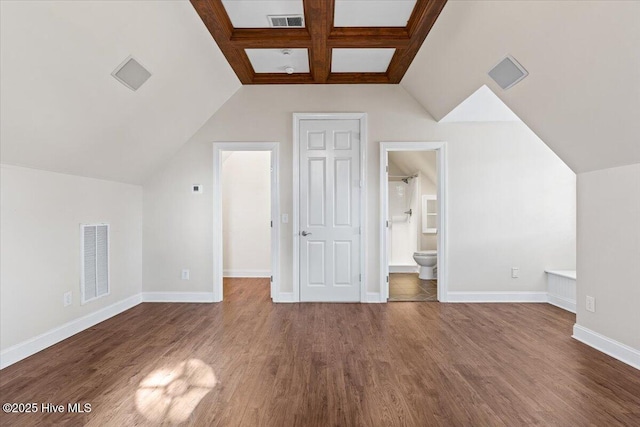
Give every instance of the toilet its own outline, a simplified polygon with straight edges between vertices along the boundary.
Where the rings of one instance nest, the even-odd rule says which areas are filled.
[[[427,250],[425,251],[419,251],[414,253],[413,257],[416,262],[420,267],[419,274],[419,279],[426,280],[432,279],[436,279],[438,277],[434,273],[434,268],[437,263],[437,250]]]

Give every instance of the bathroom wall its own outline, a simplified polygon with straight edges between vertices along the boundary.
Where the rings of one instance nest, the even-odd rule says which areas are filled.
[[[226,156],[222,168],[223,245],[223,276],[228,277],[269,277],[271,273],[270,235],[271,231],[270,225],[271,217],[270,152],[251,152],[235,151]]]
[[[389,232],[389,262],[392,272],[406,272],[407,267],[417,269],[413,254],[418,250],[418,236],[420,225],[419,208],[419,179],[412,179],[408,183],[395,179],[388,182],[389,205],[389,219],[390,223]],[[393,166],[390,161],[390,175],[395,175]],[[412,211],[412,215],[405,214],[410,208]],[[406,175],[401,173],[398,175]]]
[[[398,151],[389,153],[389,168],[394,170],[393,175],[411,175],[419,172],[420,186],[419,184],[420,196],[417,200],[416,218],[418,222],[418,226],[416,230],[418,246],[419,250],[437,250],[437,234],[422,234],[422,195],[437,195],[437,160],[435,151]]]

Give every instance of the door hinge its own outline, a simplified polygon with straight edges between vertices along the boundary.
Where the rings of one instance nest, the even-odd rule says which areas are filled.
[[[385,170],[388,174],[389,167],[388,169],[388,164],[385,168]]]
[[[270,282],[273,282],[273,276],[270,276]]]
[[[389,276],[386,276],[386,281],[388,284],[389,280]]]
[[[270,227],[273,227],[273,221],[270,221]]]
[[[386,220],[386,227],[389,228],[389,222],[390,221]]]
[[[360,283],[362,280],[362,276],[363,275],[359,274],[359,279]]]

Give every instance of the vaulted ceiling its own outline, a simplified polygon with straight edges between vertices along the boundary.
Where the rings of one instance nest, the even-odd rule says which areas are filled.
[[[0,1],[0,159],[3,163],[138,184],[169,160],[242,85],[230,64],[192,4],[186,0],[108,1]],[[401,81],[401,86],[438,121],[485,84],[577,173],[640,162],[640,54],[640,1],[470,1],[448,0]],[[358,43],[369,43],[369,48],[347,46],[360,51],[395,43],[411,49],[407,29],[416,0],[335,0],[333,28],[329,29],[329,10],[323,10],[327,17],[327,47],[348,33],[361,32]],[[327,3],[317,0],[223,0],[222,6],[234,28],[227,26],[228,43],[240,51],[245,35],[254,43],[256,34],[275,29],[254,27],[268,24],[265,11],[273,1],[309,16],[303,7],[310,3],[317,10]],[[487,71],[509,52],[529,71],[529,76],[505,92],[487,76]],[[110,76],[111,71],[131,54],[151,71],[152,77],[135,93]],[[308,28],[276,31],[272,34],[301,34],[300,46],[284,45],[270,38],[246,56],[257,64],[269,64],[259,56],[281,51],[282,46],[306,51],[315,47]],[[336,57],[325,54],[323,68],[328,82],[340,82],[360,75],[331,71]],[[274,78],[316,81],[311,72],[304,76],[279,74]],[[372,74],[372,81],[392,81],[390,70]],[[257,73],[245,76],[254,84],[276,73]],[[261,22],[249,21],[248,8]],[[351,52],[340,66],[348,69]],[[387,3],[393,3],[393,13],[384,12]],[[442,123],[443,129],[456,124]]]
[[[356,2],[347,0],[291,0],[287,1],[205,0],[190,0],[240,80],[244,84],[380,83],[399,83],[403,77],[439,15],[447,0],[433,0]],[[282,14],[282,11],[300,11],[304,18],[302,28],[243,28],[241,24],[256,25],[268,23],[268,16]],[[277,61],[280,51],[282,63],[280,67],[259,67],[261,63]]]

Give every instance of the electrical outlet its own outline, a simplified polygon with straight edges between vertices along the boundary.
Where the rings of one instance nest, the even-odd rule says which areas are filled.
[[[595,312],[595,298],[591,296],[586,296],[586,310],[590,312]]]
[[[519,276],[519,267],[512,267],[511,272],[512,279],[513,278],[518,278]]]
[[[183,269],[181,273],[181,279],[184,280],[189,280],[190,276],[190,272],[189,269]]]
[[[72,303],[72,292],[70,291],[63,294],[63,304],[65,307],[71,305]]]

